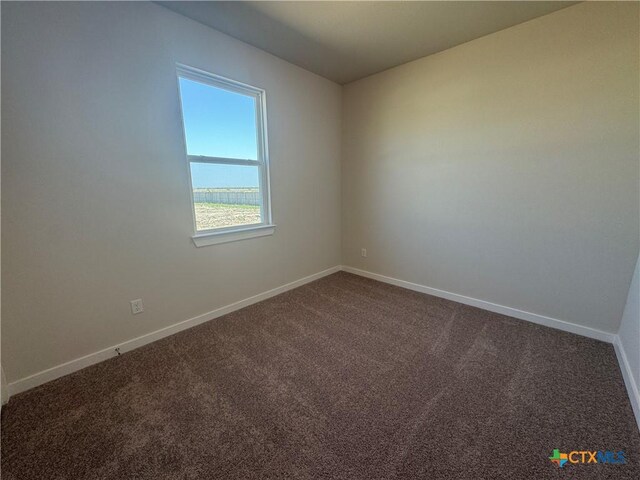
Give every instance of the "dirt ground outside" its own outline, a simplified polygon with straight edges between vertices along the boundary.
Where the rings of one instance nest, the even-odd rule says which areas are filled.
[[[195,203],[195,209],[197,230],[207,230],[217,228],[259,223],[261,222],[260,210],[260,206],[248,205],[225,204],[209,203]]]

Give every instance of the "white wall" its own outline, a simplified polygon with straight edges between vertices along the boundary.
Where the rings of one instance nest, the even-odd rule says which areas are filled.
[[[625,378],[629,389],[629,393],[632,398],[636,396],[636,417],[640,426],[640,396],[637,389],[640,388],[640,271],[640,257],[636,263],[636,268],[633,274],[633,278],[622,317],[618,334],[619,347],[624,351],[624,359],[621,363],[621,367],[624,369],[628,367],[628,372],[630,378]]]
[[[7,384],[6,378],[4,373],[4,369],[0,366],[0,401],[1,405],[3,405],[7,403],[9,399],[8,385]]]
[[[9,382],[262,292],[340,263],[340,160],[341,88],[333,83],[151,3],[2,3],[2,365]],[[274,236],[196,249],[191,241],[192,225],[187,164],[184,155],[174,63],[183,63],[266,89],[271,167],[273,215],[277,227]],[[130,314],[129,299],[143,298],[146,312],[134,317]]]
[[[616,333],[639,247],[638,76],[638,4],[584,3],[345,86],[341,113],[341,87],[151,3],[10,3],[2,2],[2,366],[10,382],[209,311],[340,263],[347,265]],[[274,236],[196,249],[192,243],[187,165],[184,158],[174,66],[178,61],[267,89],[274,221],[278,226]],[[142,297],[146,313],[132,318],[128,301]],[[625,320],[620,337],[633,338],[633,333]],[[360,258],[360,247],[368,248],[368,258]],[[340,172],[340,133],[344,166]],[[341,177],[343,209],[340,237]]]
[[[585,2],[347,85],[343,92],[343,264],[356,268],[613,333],[617,332],[639,246],[639,64],[638,4]],[[362,246],[368,249],[367,259],[360,256]]]

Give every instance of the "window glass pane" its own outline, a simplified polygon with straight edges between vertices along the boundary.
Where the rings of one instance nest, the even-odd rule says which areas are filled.
[[[226,165],[198,163],[191,162],[191,172],[196,222],[196,229],[200,231],[235,226],[255,224],[261,223],[261,198],[259,190],[259,172],[257,166]]]
[[[180,86],[183,117],[185,129],[187,151],[188,155],[201,155],[213,157],[220,157],[257,160],[256,101],[254,97],[197,82],[180,77]]]

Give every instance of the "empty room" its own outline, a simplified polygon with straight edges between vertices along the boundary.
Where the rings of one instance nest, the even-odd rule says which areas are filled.
[[[392,479],[640,479],[640,2],[499,1],[242,1],[0,2],[1,21],[1,317],[1,477],[8,480]]]

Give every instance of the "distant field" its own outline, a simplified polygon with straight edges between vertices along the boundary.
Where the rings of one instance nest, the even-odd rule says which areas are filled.
[[[260,207],[257,205],[249,205],[229,204],[194,202],[196,216],[197,230],[205,230],[236,225],[252,224],[261,222],[260,213]]]

